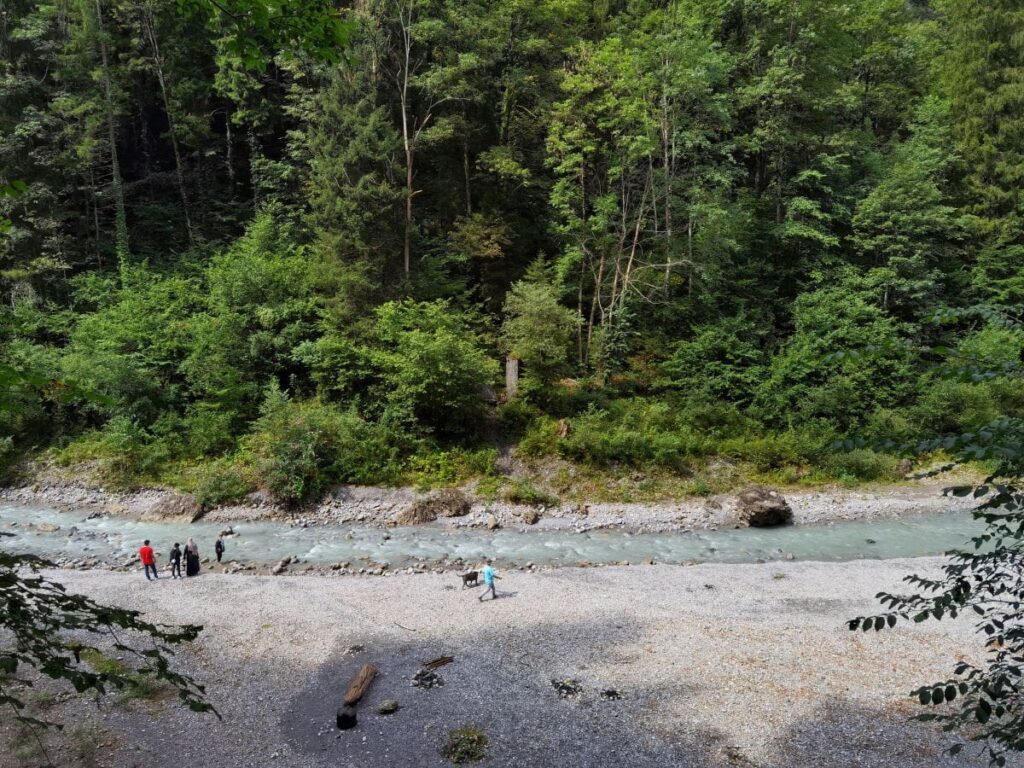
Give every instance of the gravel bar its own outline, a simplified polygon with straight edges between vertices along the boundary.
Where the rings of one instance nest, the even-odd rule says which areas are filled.
[[[74,591],[145,612],[154,621],[205,625],[200,642],[179,654],[178,662],[204,682],[223,720],[187,712],[171,700],[96,708],[73,700],[65,708],[79,723],[91,720],[109,737],[95,764],[122,768],[196,766],[317,768],[450,766],[441,751],[451,729],[476,725],[488,736],[487,757],[478,765],[527,767],[650,766],[796,768],[984,766],[974,747],[955,759],[942,754],[954,738],[933,727],[908,721],[920,707],[906,695],[917,684],[946,678],[956,658],[977,658],[981,644],[969,621],[944,621],[867,634],[846,630],[847,618],[878,609],[872,597],[880,590],[898,590],[906,573],[935,571],[938,559],[839,562],[783,562],[758,565],[637,566],[500,573],[499,600],[482,603],[452,575],[421,574],[382,579],[205,574],[192,580],[148,583],[138,574],[60,571],[52,574]],[[358,708],[359,725],[341,733],[333,724],[347,682],[363,663],[374,663],[381,671]],[[424,661],[451,654],[455,661],[435,669],[442,682],[426,688],[410,684]],[[397,713],[377,714],[385,699],[399,702]],[[24,766],[0,748],[0,765]]]

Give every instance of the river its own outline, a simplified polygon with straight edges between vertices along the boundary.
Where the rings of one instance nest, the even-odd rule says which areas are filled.
[[[742,563],[786,559],[825,561],[899,558],[934,555],[962,545],[982,527],[966,512],[939,512],[894,519],[756,529],[655,533],[635,533],[612,529],[578,532],[556,531],[453,529],[437,526],[401,527],[386,529],[321,524],[305,527],[270,521],[235,523],[233,535],[227,538],[227,559],[266,564],[288,556],[313,564],[371,561],[397,568],[425,561],[464,559],[472,562],[488,555],[503,564],[572,565],[585,561],[598,564],[652,560],[665,563],[698,562]],[[116,516],[89,517],[89,513],[5,504],[0,505],[0,531],[12,535],[3,539],[3,548],[66,560],[91,559],[120,564],[131,558],[144,539],[150,539],[158,552],[165,555],[174,541],[184,543],[190,535],[196,539],[203,555],[212,555],[213,543],[225,524],[200,521],[196,523],[141,522]]]

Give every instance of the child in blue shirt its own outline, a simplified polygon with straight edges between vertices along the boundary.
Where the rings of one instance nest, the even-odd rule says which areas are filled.
[[[495,587],[495,579],[501,578],[496,576],[491,565],[492,561],[490,558],[486,558],[482,570],[482,574],[485,586],[484,592],[478,598],[481,602],[489,592],[492,600],[497,599],[497,595]]]

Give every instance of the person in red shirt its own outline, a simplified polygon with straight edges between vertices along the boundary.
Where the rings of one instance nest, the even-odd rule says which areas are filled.
[[[158,579],[158,576],[155,559],[155,554],[150,544],[150,540],[145,540],[143,545],[139,550],[139,557],[144,566],[144,569],[147,580]],[[152,573],[152,578],[149,574]]]

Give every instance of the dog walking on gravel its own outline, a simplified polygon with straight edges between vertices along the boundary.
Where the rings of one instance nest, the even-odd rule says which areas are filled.
[[[497,595],[495,585],[495,579],[501,578],[496,576],[493,568],[491,559],[487,558],[484,562],[481,572],[485,587],[484,591],[477,599],[482,601],[489,591],[491,595],[491,600],[497,599]]]

